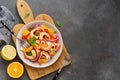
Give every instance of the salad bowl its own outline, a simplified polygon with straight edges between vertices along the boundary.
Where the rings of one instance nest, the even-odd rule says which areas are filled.
[[[23,27],[22,27],[17,36],[18,38],[23,39],[23,35],[22,37],[24,30],[25,30],[32,27],[37,24],[38,25],[45,25],[49,28],[54,30],[55,34],[57,34],[58,38],[58,43],[60,46],[58,50],[56,52],[54,56],[52,56],[52,57],[49,61],[42,63],[38,63],[38,58],[42,57],[39,55],[39,57],[35,57],[37,58],[33,60],[35,61],[27,59],[26,58],[24,54],[24,51],[21,50],[22,47],[17,39],[16,40],[16,46],[19,58],[26,64],[32,67],[37,68],[44,68],[49,66],[55,63],[60,56],[62,52],[63,48],[63,41],[60,31],[55,27],[57,26],[52,25],[52,24],[42,20],[38,20],[40,21],[34,21],[27,24]],[[27,41],[30,42],[30,40]],[[51,42],[50,40],[49,43]],[[48,52],[47,50],[46,52]]]

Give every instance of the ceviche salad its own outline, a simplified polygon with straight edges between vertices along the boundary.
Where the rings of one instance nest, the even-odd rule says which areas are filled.
[[[22,39],[26,41],[31,45],[28,49],[21,47],[21,51],[23,52],[25,58],[33,62],[38,62],[40,64],[49,62],[53,57],[59,49],[60,47],[58,34],[51,28],[48,27],[48,26],[40,24],[36,24],[32,26],[31,26],[23,31],[22,35]]]

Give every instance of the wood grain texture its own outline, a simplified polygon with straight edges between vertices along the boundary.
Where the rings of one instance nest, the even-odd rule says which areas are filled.
[[[51,17],[45,14],[41,14],[39,15],[34,19],[37,20],[43,20],[48,22],[54,25],[55,25],[54,22]]]
[[[25,24],[17,24],[13,27],[13,32],[14,30],[15,34],[19,34],[18,33],[20,30],[24,25]],[[12,38],[14,42],[15,43],[16,43],[16,39],[12,34]]]
[[[25,64],[24,65],[29,76],[31,80],[34,80],[42,77],[55,71],[59,69],[62,63],[62,61],[63,61],[65,56],[68,55],[69,55],[64,45],[62,53],[58,60],[52,65],[48,67],[39,69],[38,68],[34,68],[29,66]],[[39,20],[43,20],[51,23],[54,24],[54,23],[51,17],[45,14],[41,14],[34,19]],[[13,31],[17,34],[19,31],[24,25],[25,24],[18,24],[14,26]],[[66,66],[70,64],[71,62],[70,60]],[[15,42],[15,38],[13,37],[14,42]]]
[[[17,8],[19,15],[25,24],[26,24],[34,20],[33,14],[30,7],[29,6],[24,0],[17,0]],[[27,17],[25,17],[26,15]],[[28,15],[29,16],[27,16],[27,15]]]

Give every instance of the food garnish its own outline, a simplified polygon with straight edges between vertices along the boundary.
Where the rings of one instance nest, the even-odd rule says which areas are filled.
[[[56,21],[56,25],[59,27],[63,26],[61,25],[63,24],[59,21]]]
[[[24,16],[24,20],[25,19],[30,16],[30,13],[26,13]]]
[[[46,25],[40,24],[36,24],[24,30],[22,34],[22,39],[28,42],[31,46],[27,49],[22,47],[21,50],[23,53],[25,58],[31,61],[32,62],[38,62],[40,64],[46,63],[50,61],[54,56],[56,54],[60,47],[58,34],[53,30],[55,29],[50,28]]]

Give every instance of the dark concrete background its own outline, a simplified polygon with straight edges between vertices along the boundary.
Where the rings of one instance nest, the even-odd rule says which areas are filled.
[[[70,54],[72,58],[72,64],[69,66],[63,69],[62,73],[60,75],[58,80],[120,80],[120,30],[120,1],[118,0],[26,0],[26,1],[30,6],[33,11],[34,16],[36,16],[41,13],[45,13],[51,16],[55,21],[58,20],[62,22],[63,26],[59,29],[63,37],[64,43]],[[7,7],[11,10],[14,15],[16,19],[16,24],[19,23],[23,23],[18,15],[16,8],[16,0],[0,0],[0,5],[3,5]],[[0,57],[0,80],[13,80],[7,75],[6,70],[7,67],[10,62],[3,61]],[[38,80],[51,80],[55,73],[46,76]],[[23,76],[19,79],[16,80],[29,80],[28,75],[27,77],[26,71]],[[20,61],[17,56],[15,60],[16,60]],[[12,42],[11,40],[11,44],[13,44]]]

